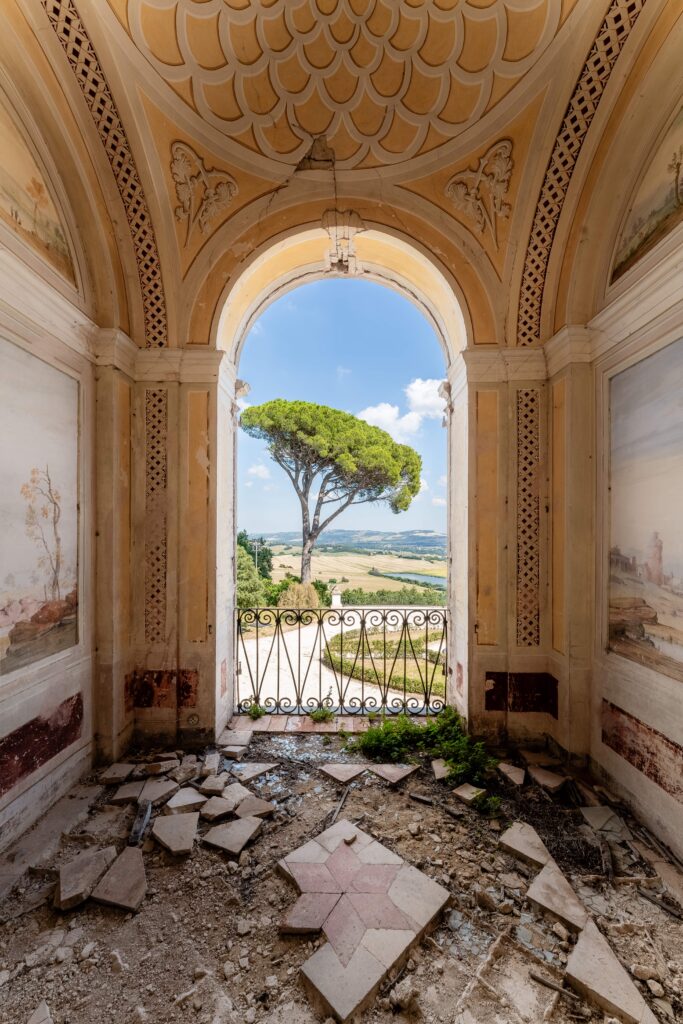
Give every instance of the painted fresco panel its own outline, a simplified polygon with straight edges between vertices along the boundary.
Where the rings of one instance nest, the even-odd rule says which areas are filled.
[[[639,185],[619,242],[614,262],[613,281],[624,273],[678,224],[683,220],[683,109],[682,107],[669,129],[663,141],[656,151]]]
[[[683,503],[683,338],[614,377],[611,382],[611,530],[609,560],[609,639],[611,650],[683,682],[683,531],[681,527]]]
[[[64,227],[53,201],[47,184],[41,171],[9,114],[0,106],[0,211],[0,219],[18,237],[27,244],[70,282],[75,285],[74,269]]]
[[[78,588],[78,385],[75,380],[0,337],[0,502],[0,676],[25,667],[77,644]]]

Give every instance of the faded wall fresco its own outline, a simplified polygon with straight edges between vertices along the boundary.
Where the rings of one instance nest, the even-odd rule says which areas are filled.
[[[617,247],[612,276],[612,282],[623,274],[654,246],[683,219],[683,109],[682,107],[669,129],[663,141],[655,152],[639,185]]]
[[[611,532],[609,560],[609,639],[611,650],[683,682],[683,532],[681,525],[683,502],[683,340],[679,340],[612,378],[610,389],[611,435]]]
[[[0,676],[21,668],[77,644],[78,480],[78,385],[75,380],[0,337],[0,481]]]
[[[683,748],[659,732],[610,702],[602,699],[602,742],[630,763],[683,805]]]
[[[48,186],[40,169],[8,112],[0,106],[0,201],[0,218],[12,231],[73,284],[75,280],[74,269],[64,227],[53,201]]]

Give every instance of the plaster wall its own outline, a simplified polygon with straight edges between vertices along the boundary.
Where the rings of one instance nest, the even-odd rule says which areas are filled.
[[[92,760],[94,744],[94,609],[95,605],[94,552],[94,445],[95,389],[94,369],[85,340],[92,326],[79,311],[24,264],[6,250],[0,254],[0,338],[74,380],[78,386],[78,591],[79,599],[77,644],[0,675],[0,756],[6,758],[4,773],[15,781],[0,796],[0,848],[5,848],[88,768]],[[3,437],[3,444],[19,445],[20,437]],[[19,307],[18,298],[28,292],[32,301]],[[32,310],[40,308],[40,316],[32,317]]]

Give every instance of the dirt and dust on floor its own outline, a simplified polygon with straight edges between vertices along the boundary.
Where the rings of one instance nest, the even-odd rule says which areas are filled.
[[[197,756],[174,750],[129,754],[125,763],[88,777],[0,859],[0,1019],[1,1024],[168,1024],[309,1024],[326,1019],[357,1019],[364,1024],[521,1024],[621,1021],[625,1024],[683,1020],[683,876],[674,857],[640,826],[611,794],[570,773],[546,752],[501,751],[502,761],[487,780],[488,813],[469,805],[471,791],[455,794],[442,765],[418,755],[410,772],[380,769],[348,747],[345,735],[253,733],[238,723],[220,746]],[[380,976],[362,978],[348,967],[371,931],[352,936],[353,921],[318,932],[305,924],[298,935],[282,929],[297,900],[297,881],[286,867],[298,859],[320,862],[337,848],[325,836],[337,836],[345,872],[352,856],[378,864],[371,881],[402,871],[446,895],[425,927],[423,921],[391,952],[380,922],[365,921],[379,943],[373,955],[385,963]],[[330,978],[319,980],[320,1000],[302,975],[326,946],[335,948],[336,983],[347,1001],[335,1007]],[[338,887],[321,886],[329,902],[353,897],[352,874]],[[390,909],[416,921],[421,911],[408,891]],[[361,916],[385,897],[360,895],[355,904]]]

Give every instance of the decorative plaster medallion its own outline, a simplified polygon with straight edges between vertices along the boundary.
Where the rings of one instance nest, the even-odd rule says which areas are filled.
[[[444,145],[491,111],[531,70],[550,45],[573,3],[551,0],[522,3],[516,0],[378,0],[202,0],[127,0],[123,14],[121,0],[107,0],[137,48],[183,102],[242,149],[294,167],[305,157],[314,139],[325,135],[338,169],[399,164]]]
[[[204,160],[186,143],[176,140],[171,146],[171,162],[170,167],[179,204],[175,209],[175,216],[178,221],[186,220],[187,224],[184,246],[188,245],[194,226],[198,225],[201,232],[205,234],[213,217],[228,206],[238,191],[237,183],[228,173],[206,167]]]
[[[511,211],[510,205],[505,201],[514,164],[512,157],[513,142],[508,139],[502,139],[491,146],[479,160],[476,167],[454,175],[445,187],[445,193],[452,201],[457,208],[473,218],[480,232],[484,232],[487,227],[497,248],[497,218],[507,219]]]

